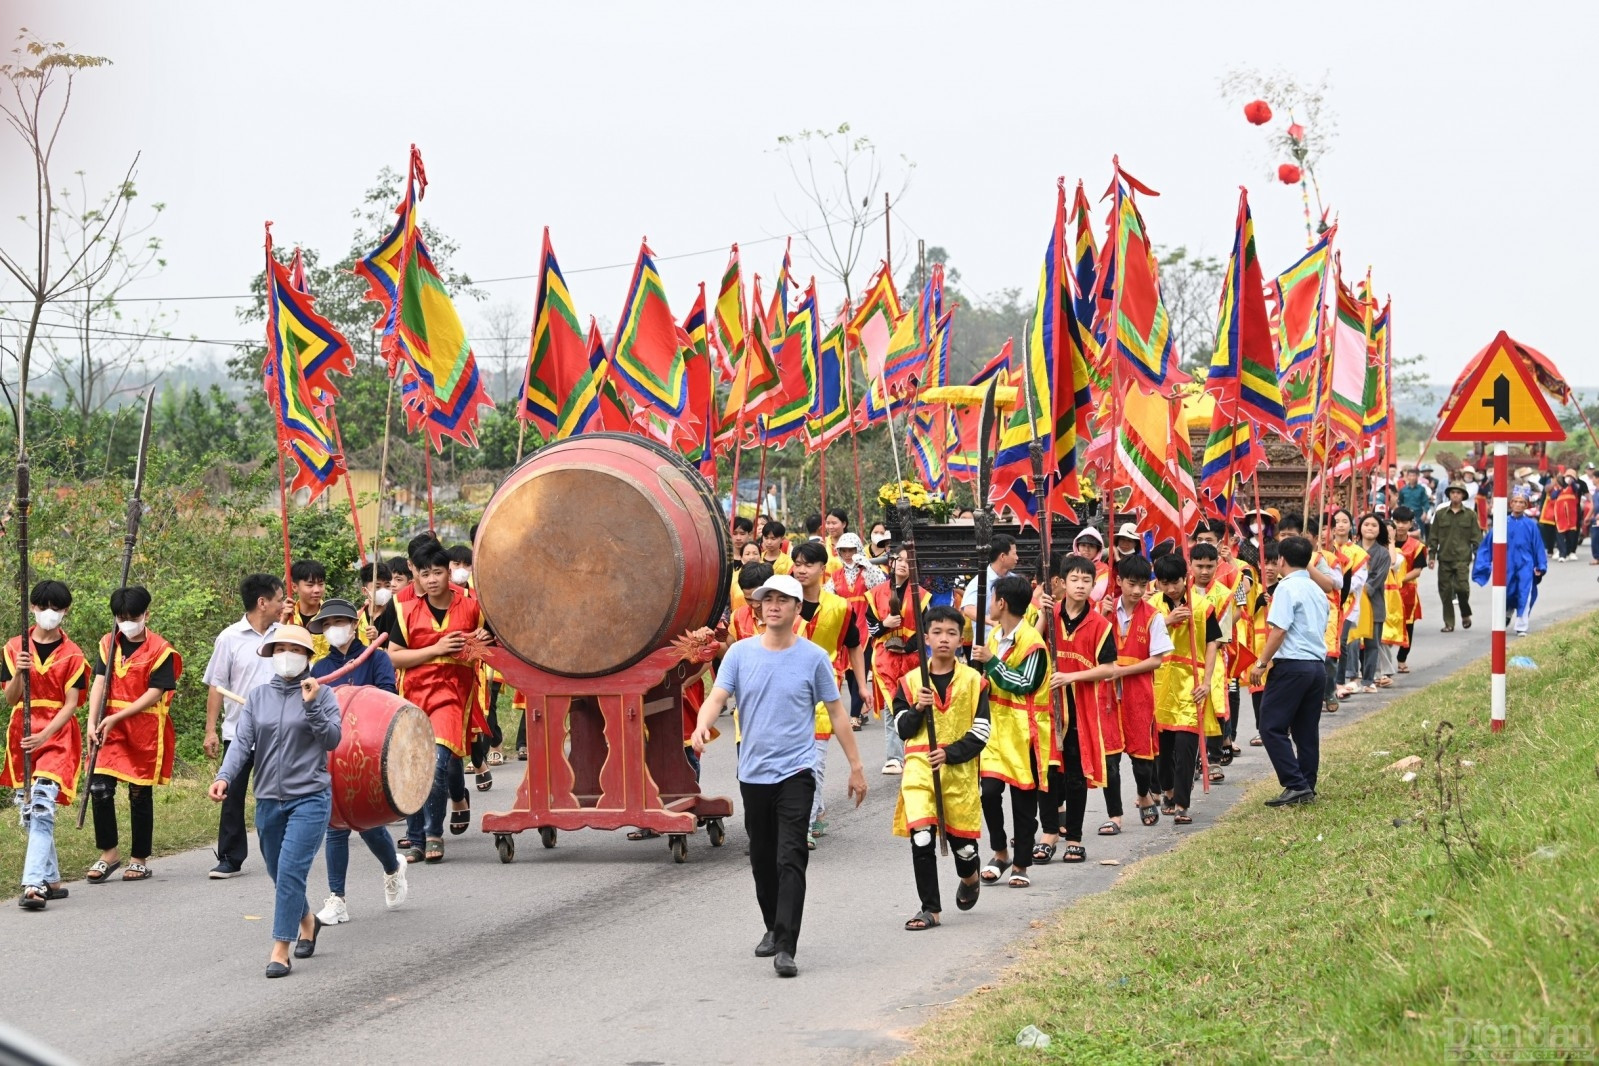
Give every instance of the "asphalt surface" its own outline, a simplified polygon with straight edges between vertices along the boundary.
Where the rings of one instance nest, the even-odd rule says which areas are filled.
[[[1123,773],[1130,824],[1118,838],[1092,836],[1105,814],[1101,794],[1089,797],[1087,865],[1036,867],[1032,889],[987,888],[972,913],[946,910],[944,927],[913,937],[901,925],[917,909],[907,842],[890,834],[896,778],[879,776],[883,732],[876,723],[861,734],[871,793],[858,811],[844,800],[846,765],[835,745],[826,780],[831,828],[812,857],[798,980],[781,980],[751,952],[762,931],[736,815],[721,849],[694,835],[686,865],[672,863],[665,839],[630,843],[619,832],[564,833],[552,851],[522,833],[514,863],[502,866],[489,835],[449,837],[443,865],[410,867],[411,899],[395,912],[383,908],[380,867],[354,840],[348,895],[351,923],[324,930],[316,955],[283,980],[265,981],[273,890],[255,849],[239,879],[210,882],[208,851],[158,858],[149,884],[72,885],[71,897],[38,914],[0,906],[0,943],[8,975],[0,1018],[85,1063],[298,1062],[425,1062],[618,1064],[833,1063],[887,1060],[910,1049],[906,1036],[933,1011],[999,975],[1032,925],[1086,894],[1109,888],[1125,865],[1200,833],[1270,769],[1261,749],[1247,747],[1222,784],[1196,799],[1192,827],[1141,827],[1132,811],[1130,773]],[[1411,672],[1383,696],[1359,698],[1323,722],[1332,730],[1488,652],[1487,592],[1476,592],[1477,626],[1441,636],[1430,574]],[[1591,609],[1599,598],[1598,569],[1580,563],[1554,565],[1533,625]],[[705,791],[737,797],[731,743],[724,737],[706,753]],[[475,811],[508,807],[520,763],[500,767],[492,792],[472,794]],[[326,893],[320,860],[310,878],[315,907]],[[953,897],[953,860],[946,860],[947,895]],[[1253,732],[1247,709],[1241,739]]]

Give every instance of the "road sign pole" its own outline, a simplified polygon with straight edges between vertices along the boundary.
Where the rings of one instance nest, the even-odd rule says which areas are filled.
[[[1492,626],[1491,667],[1491,731],[1500,733],[1505,727],[1507,698],[1506,679],[1507,540],[1508,524],[1507,506],[1509,474],[1507,442],[1496,442],[1493,448],[1492,556],[1491,622]]]

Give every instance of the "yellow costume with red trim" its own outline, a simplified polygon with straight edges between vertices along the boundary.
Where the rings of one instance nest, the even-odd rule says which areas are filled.
[[[151,707],[112,726],[96,758],[95,772],[141,786],[169,783],[174,763],[175,729],[169,713],[174,691],[165,691]],[[132,654],[125,657],[114,634],[108,634],[100,640],[101,661],[106,664],[106,703],[103,715],[117,714],[142,698],[150,688],[151,674],[170,658],[175,682],[182,677],[183,660],[173,647],[157,633],[147,630],[145,637]]]
[[[310,662],[314,663],[325,657],[329,652],[330,645],[324,635],[317,633],[312,635],[312,644],[313,650]],[[302,613],[296,600],[291,613],[290,623],[297,626],[306,627],[307,622],[316,616],[317,612],[306,614]]]
[[[1404,622],[1411,625],[1422,618],[1422,609],[1418,583],[1414,581],[1403,583],[1400,590]],[[1417,536],[1411,535],[1397,548],[1397,552],[1403,555],[1407,564],[1406,574],[1415,572],[1421,567],[1420,558],[1425,552],[1425,545]]]
[[[1046,663],[1037,688],[1030,693],[1020,695],[1007,692],[997,685],[990,685],[991,734],[980,758],[980,777],[1002,780],[1019,789],[1033,789],[1039,786],[1033,772],[1033,761],[1041,768],[1049,766],[1053,751],[1048,693],[1048,665],[1046,652]],[[1024,620],[1019,622],[1012,635],[1012,645],[1001,661],[1008,667],[1018,670],[1033,652],[1045,648],[1045,642],[1035,627]],[[991,653],[997,654],[1000,630],[994,625],[987,634],[986,645]]]
[[[773,567],[774,575],[781,574],[790,574],[792,570],[792,558],[785,552],[778,555],[775,561],[765,559],[763,554],[762,562]]]
[[[809,621],[800,618],[797,624],[799,635],[820,646],[832,661],[836,679],[842,693],[844,673],[848,666],[848,651],[845,645],[846,631],[855,618],[849,603],[825,586],[820,591],[817,608]],[[815,739],[823,741],[830,739],[833,733],[831,719],[824,704],[818,703],[815,712]]]
[[[432,723],[437,744],[445,746],[455,755],[465,757],[469,748],[468,715],[474,704],[478,677],[476,663],[446,656],[398,671],[398,685],[401,695],[427,713]],[[451,602],[442,621],[435,620],[426,597],[415,596],[396,599],[398,620],[405,647],[412,650],[421,650],[433,646],[451,632],[469,634],[482,627],[482,614],[477,600],[451,585]]]
[[[1354,610],[1358,601],[1351,597],[1346,603],[1340,589],[1327,593],[1330,609],[1324,640],[1328,657],[1340,658],[1342,647],[1342,626]],[[1344,585],[1347,586],[1351,575],[1366,567],[1367,553],[1357,545],[1351,543],[1329,549],[1320,549],[1319,554],[1334,569],[1343,575]]]
[[[1405,623],[1403,595],[1404,579],[1411,570],[1411,560],[1401,549],[1395,547],[1390,549],[1390,567],[1385,581],[1384,596],[1386,613],[1380,636],[1382,643],[1394,646],[1405,646],[1409,645],[1408,630]]]
[[[41,734],[65,705],[66,694],[84,679],[88,666],[82,651],[61,629],[61,640],[41,669],[35,643],[30,649],[35,660],[30,670],[30,733]],[[59,806],[71,805],[75,798],[82,759],[82,734],[76,715],[68,719],[60,730],[31,753],[31,771],[34,777],[55,781],[60,787],[56,801]],[[7,760],[0,778],[0,785],[16,789],[28,786],[22,779],[22,706],[20,702],[12,708],[7,733]],[[4,651],[5,663],[12,676],[16,676],[16,660],[22,649],[21,636],[7,642]],[[31,626],[28,634],[31,641],[34,630]]]
[[[908,838],[914,830],[937,824],[937,804],[934,791],[927,723],[925,719],[917,734],[905,742],[905,762],[894,815],[893,834]],[[944,698],[940,700],[935,686],[932,714],[940,749],[970,733],[978,710],[981,695],[988,683],[977,670],[957,661]],[[978,769],[981,758],[943,767],[939,776],[944,808],[944,830],[949,836],[973,841],[980,837],[982,820]],[[920,669],[908,673],[899,683],[905,700],[914,707],[922,687]],[[993,694],[990,690],[991,714]]]
[[[1196,704],[1195,684],[1205,667],[1206,644],[1204,637],[1208,621],[1213,615],[1210,598],[1190,585],[1185,598],[1191,613],[1188,621],[1176,624],[1167,622],[1168,632],[1175,648],[1155,671],[1155,719],[1159,729],[1219,736],[1221,731],[1215,711],[1217,688],[1220,681],[1221,705],[1226,706],[1224,670],[1214,670],[1210,688]],[[1166,615],[1172,609],[1163,594],[1153,606]],[[1199,718],[1203,706],[1203,725]]]

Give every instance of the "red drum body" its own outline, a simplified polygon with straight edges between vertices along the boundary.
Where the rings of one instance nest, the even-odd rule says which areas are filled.
[[[332,815],[329,822],[335,827],[359,831],[380,827],[422,808],[433,782],[435,737],[430,721],[422,710],[399,696],[374,687],[342,685],[333,689],[342,711],[342,733],[340,743],[329,755],[329,768],[332,780]]]
[[[694,467],[673,451],[637,435],[591,432],[545,446],[510,473],[489,502],[481,518],[474,553],[475,586],[485,614],[500,644],[525,662],[547,673],[576,678],[600,677],[622,672],[688,631],[720,622],[729,594],[731,542],[728,527],[709,485]]]

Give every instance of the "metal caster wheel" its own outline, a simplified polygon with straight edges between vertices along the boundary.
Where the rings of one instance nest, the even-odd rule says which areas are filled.
[[[541,841],[546,850],[556,847],[557,835],[557,830],[553,827],[540,827],[538,830]]]
[[[669,838],[669,845],[674,862],[680,864],[685,863],[687,858],[687,836],[680,834],[671,834]]]
[[[515,856],[515,847],[513,835],[508,834],[495,834],[495,846],[501,862],[505,864],[511,863]]]
[[[708,839],[712,847],[722,847],[726,839],[725,829],[722,819],[718,818],[709,820],[706,826]]]

